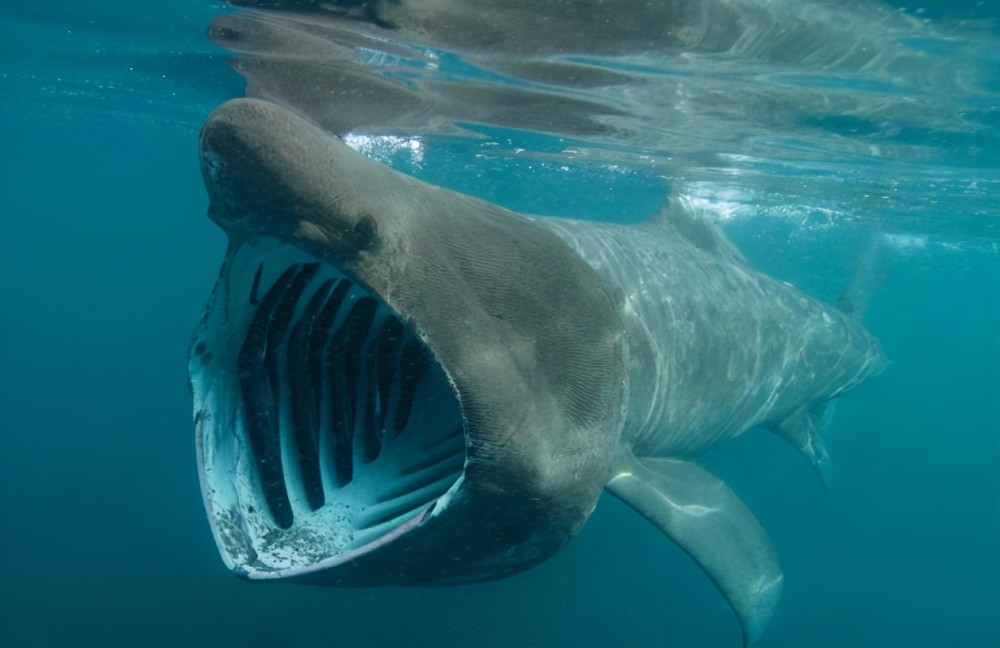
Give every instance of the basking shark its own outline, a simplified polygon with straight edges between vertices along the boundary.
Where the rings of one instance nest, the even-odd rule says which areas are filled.
[[[244,578],[346,586],[459,584],[505,577],[541,563],[562,548],[584,525],[605,489],[625,502],[688,552],[720,589],[739,617],[746,645],[760,637],[777,607],[783,573],[770,541],[757,519],[725,484],[692,461],[699,454],[756,426],[771,429],[795,445],[824,475],[830,463],[817,427],[825,405],[883,367],[881,347],[855,318],[754,270],[717,227],[677,199],[640,225],[621,225],[529,216],[405,176],[349,148],[337,137],[283,106],[256,99],[237,99],[218,107],[201,130],[200,152],[212,219],[229,235],[229,246],[216,285],[192,339],[190,359],[201,483],[212,531],[226,566]]]

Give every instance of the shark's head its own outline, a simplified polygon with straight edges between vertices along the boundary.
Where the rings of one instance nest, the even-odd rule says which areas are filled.
[[[612,297],[594,272],[564,242],[523,216],[407,177],[362,156],[332,136],[282,107],[262,101],[236,100],[217,109],[200,135],[202,168],[211,201],[210,214],[231,239],[220,277],[192,341],[190,362],[202,487],[214,535],[227,566],[251,579],[294,578],[343,585],[458,583],[500,577],[536,564],[556,552],[587,520],[608,477],[624,414],[623,340]]]

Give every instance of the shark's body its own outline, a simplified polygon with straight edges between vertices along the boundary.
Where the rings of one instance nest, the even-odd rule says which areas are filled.
[[[829,465],[814,423],[824,404],[880,368],[883,359],[877,344],[854,319],[750,268],[721,232],[676,203],[643,225],[627,226],[528,217],[406,177],[349,149],[341,141],[275,104],[241,99],[217,109],[202,132],[202,161],[213,217],[230,235],[231,247],[212,298],[192,344],[191,370],[206,505],[223,558],[239,574],[255,579],[290,578],[333,585],[444,584],[498,578],[529,567],[554,554],[584,524],[605,487],[631,505],[687,550],[717,583],[740,617],[747,643],[761,634],[779,598],[782,573],[764,530],[727,487],[689,459],[753,426],[769,426],[796,444],[825,475]]]
[[[752,427],[763,426],[790,435],[795,427],[808,427],[808,415],[862,379],[882,361],[878,345],[856,321],[835,308],[813,300],[791,286],[753,270],[716,228],[675,203],[662,215],[635,227],[550,219],[537,221],[560,234],[618,294],[628,352],[628,410],[621,439],[637,457],[690,458]],[[823,471],[828,460],[813,429],[803,430],[818,445],[805,448],[807,458]]]

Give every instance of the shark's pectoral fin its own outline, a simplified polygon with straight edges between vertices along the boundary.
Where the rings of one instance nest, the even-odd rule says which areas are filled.
[[[776,425],[769,428],[788,442],[801,452],[814,468],[827,488],[832,485],[833,475],[832,463],[822,433],[823,428],[828,426],[833,412],[832,403],[821,403],[809,409],[803,409]]]
[[[782,587],[783,575],[770,539],[754,515],[724,483],[694,463],[662,459],[638,459],[629,454],[622,468],[607,484],[608,490],[644,516],[691,555],[714,582],[733,607],[742,625],[744,645],[749,646],[762,634],[777,607]]]

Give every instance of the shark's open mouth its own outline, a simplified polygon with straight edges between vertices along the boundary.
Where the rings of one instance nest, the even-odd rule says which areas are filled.
[[[205,314],[192,340],[190,371],[195,400],[202,484],[209,515],[223,557],[231,568],[252,578],[273,578],[301,574],[337,564],[381,544],[421,522],[460,479],[466,459],[465,428],[456,392],[445,372],[415,330],[374,293],[326,263],[273,239],[259,238],[231,248]]]

